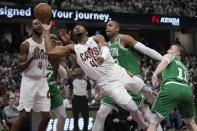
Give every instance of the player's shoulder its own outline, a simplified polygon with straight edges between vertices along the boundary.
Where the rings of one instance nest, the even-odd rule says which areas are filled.
[[[122,34],[120,37],[121,40],[132,38],[134,37],[131,36],[126,34]]]
[[[166,58],[170,60],[170,61],[174,60],[175,56],[171,54],[167,53],[169,54],[165,54],[163,57],[163,59],[167,59]]]
[[[22,42],[20,46],[20,48],[27,49],[29,49],[29,42],[26,40]]]

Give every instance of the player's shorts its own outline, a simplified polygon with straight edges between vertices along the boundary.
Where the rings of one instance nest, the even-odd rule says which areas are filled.
[[[195,108],[194,104],[192,91],[191,87],[187,86],[186,84],[182,84],[177,82],[167,82],[166,84],[162,86],[160,91],[159,94],[159,95],[152,108],[152,111],[156,112],[161,118],[165,119],[170,113],[174,108],[178,107],[179,111],[181,115],[184,119],[189,118],[193,118],[195,114]]]
[[[54,84],[50,84],[49,87],[50,92],[51,96],[50,94],[51,100],[51,110],[54,110],[63,106],[63,99],[61,94],[58,88],[57,89],[57,85],[55,82]]]
[[[34,79],[33,79],[29,77],[23,76],[22,79],[20,91],[19,105],[18,110],[20,111],[24,109],[26,112],[30,112],[31,110],[32,109],[37,112],[41,111],[46,112],[50,111],[50,97],[48,83],[46,78]]]
[[[127,91],[131,96],[133,100],[137,105],[139,107],[144,103],[145,99],[145,98],[142,94],[138,93],[134,93],[130,91]],[[110,97],[106,96],[104,96],[102,100],[102,104],[104,104],[111,107],[117,111],[119,111],[120,107],[121,106],[117,106],[119,105],[115,103]]]
[[[112,68],[111,72],[106,76],[101,79],[100,78],[97,82],[97,85],[100,87],[104,94],[105,95],[111,98],[121,107],[125,109],[125,107],[129,102],[132,98],[128,93],[126,88],[125,90],[126,85],[127,86],[131,88],[128,90],[130,90],[134,92],[139,92],[144,86],[145,85],[143,81],[139,78],[130,74],[123,68],[118,65],[115,64]]]

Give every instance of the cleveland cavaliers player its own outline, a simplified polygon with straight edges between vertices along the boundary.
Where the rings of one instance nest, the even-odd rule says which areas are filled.
[[[75,26],[72,33],[74,38],[79,44],[70,44],[66,46],[58,47],[53,48],[49,37],[50,31],[50,26],[43,24],[44,30],[45,44],[46,50],[48,55],[55,56],[63,56],[70,55],[76,60],[78,64],[89,78],[96,81],[97,85],[103,90],[104,94],[110,97],[119,105],[123,108],[129,111],[133,117],[144,129],[147,128],[147,124],[144,119],[142,113],[139,111],[137,106],[130,96],[125,88],[126,85],[133,86],[133,92],[140,91],[145,85],[141,79],[132,75],[127,73],[125,69],[114,63],[113,59],[110,53],[104,38],[102,35],[97,35],[92,37],[88,37],[88,33],[84,27],[80,25]]]
[[[33,31],[32,37],[26,40],[22,43],[20,48],[19,63],[19,71],[22,72],[22,80],[21,84],[20,93],[19,105],[18,109],[20,112],[18,117],[14,124],[12,125],[11,130],[12,131],[19,131],[26,117],[27,113],[31,111],[31,108],[32,110],[41,112],[41,120],[38,129],[39,131],[43,131],[46,130],[48,123],[50,119],[50,100],[49,89],[46,77],[46,73],[48,62],[48,57],[45,53],[44,39],[42,35],[43,31],[43,29],[39,20],[36,19],[32,21]]]

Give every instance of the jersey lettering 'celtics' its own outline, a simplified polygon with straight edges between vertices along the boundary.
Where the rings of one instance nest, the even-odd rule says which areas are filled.
[[[111,54],[114,60],[114,62],[125,68],[127,70],[134,75],[136,75],[140,74],[140,68],[138,62],[138,60],[135,50],[131,48],[127,49],[129,48],[124,48],[124,47],[120,45],[120,37],[123,35],[119,34],[116,39],[114,43],[110,44],[112,43],[108,42],[108,46],[110,49]]]
[[[180,61],[178,57],[175,57],[174,59],[163,72],[162,75],[162,82],[163,86],[166,82],[172,81],[174,81],[184,84],[188,84],[188,71],[184,64]]]

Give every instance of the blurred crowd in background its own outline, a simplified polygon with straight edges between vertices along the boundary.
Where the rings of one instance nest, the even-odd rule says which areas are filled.
[[[197,0],[2,0],[0,3],[1,5],[5,5],[16,6],[16,5],[21,6],[33,6],[41,2],[47,2],[54,8],[62,9],[77,10],[98,11],[117,12],[121,13],[142,14],[151,14],[162,15],[175,16],[179,16],[196,17],[197,7]]]

